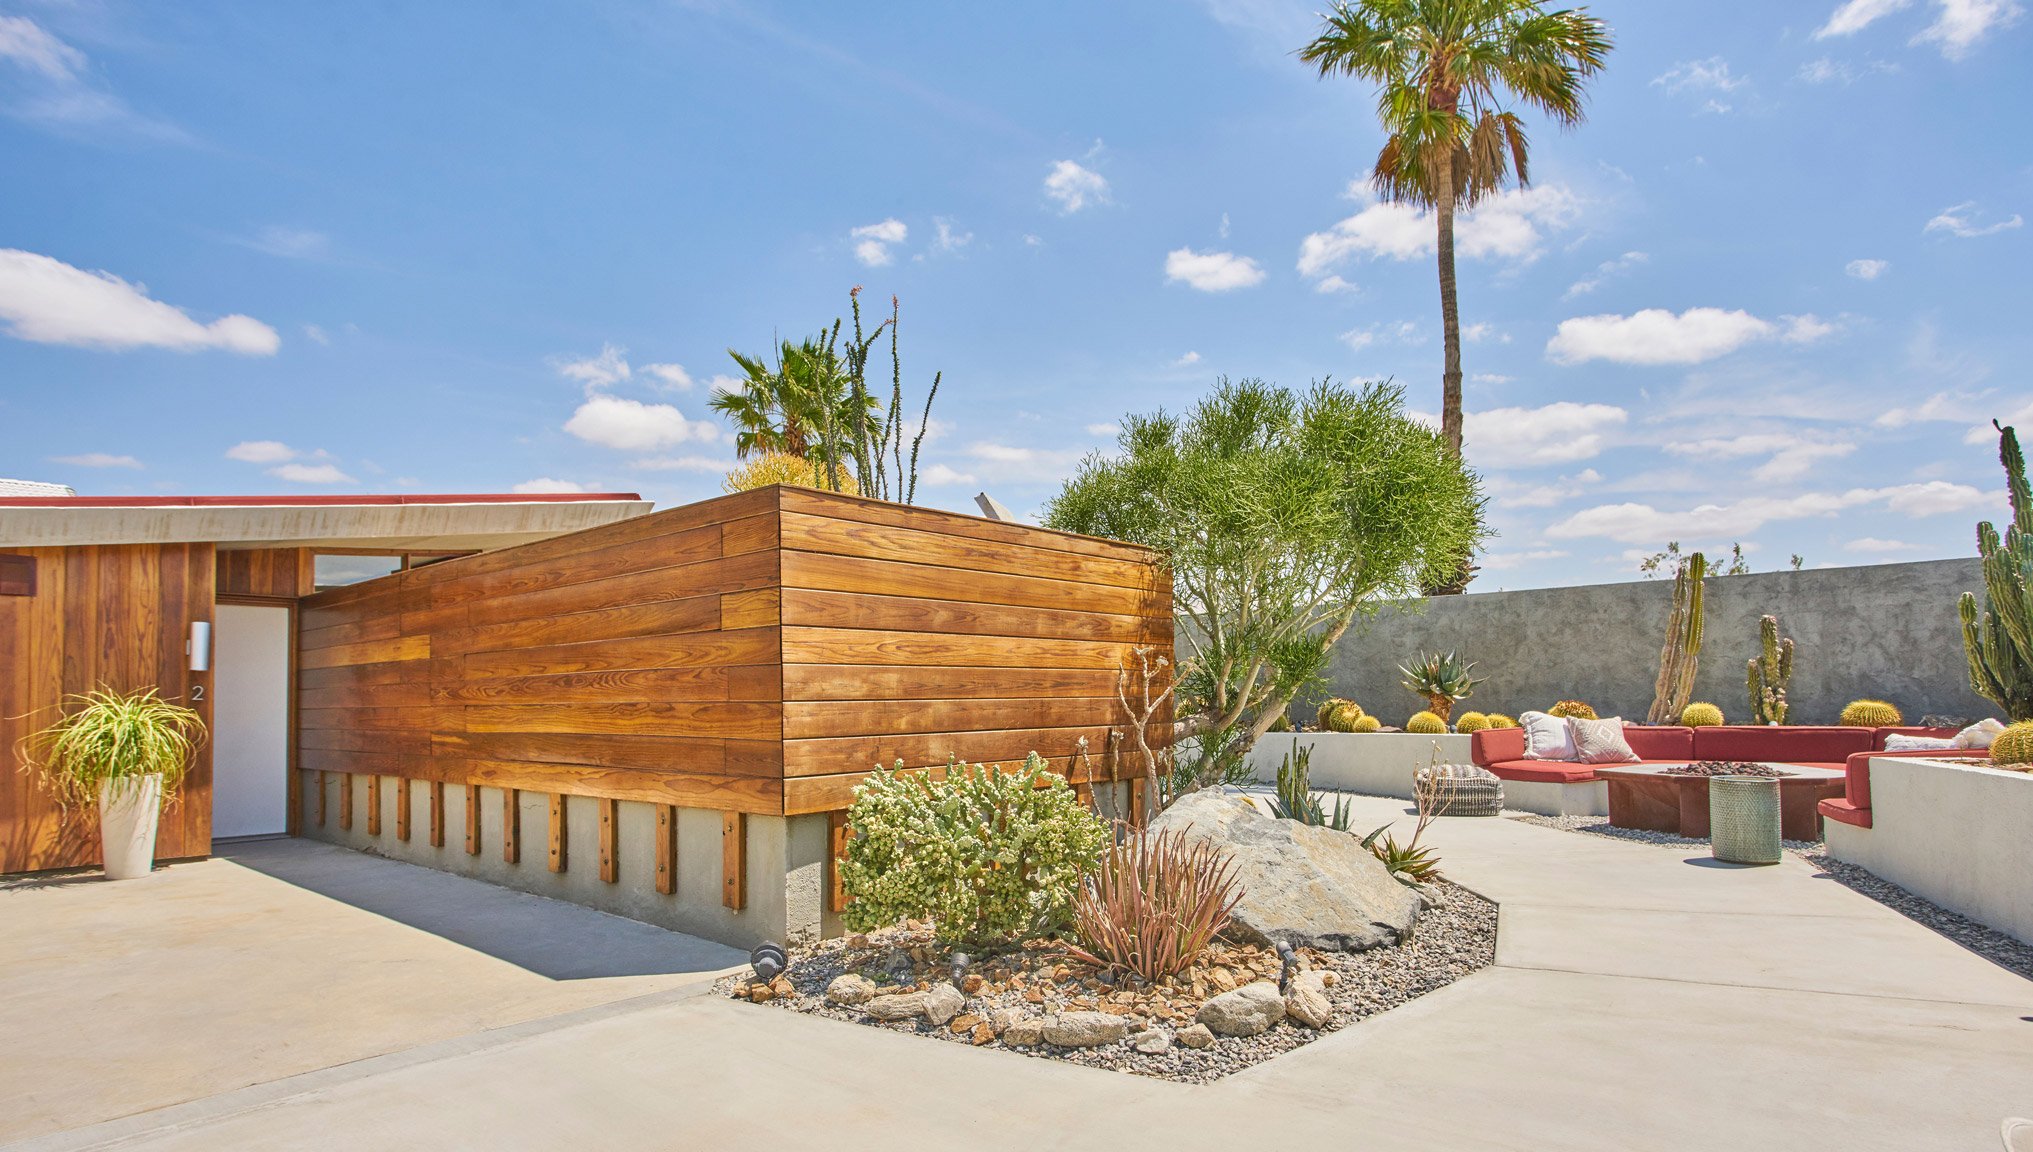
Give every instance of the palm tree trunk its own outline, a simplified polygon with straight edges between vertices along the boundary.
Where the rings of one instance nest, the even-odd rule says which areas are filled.
[[[1458,458],[1462,449],[1462,375],[1455,261],[1452,156],[1442,156],[1439,166],[1436,213],[1438,234],[1436,243],[1443,324],[1444,363],[1443,368],[1442,434],[1449,450]]]

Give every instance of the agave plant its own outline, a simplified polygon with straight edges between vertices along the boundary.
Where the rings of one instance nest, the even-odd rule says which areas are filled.
[[[1330,813],[1310,791],[1310,764],[1311,746],[1302,746],[1295,738],[1291,752],[1282,759],[1277,775],[1277,788],[1271,802],[1275,815],[1309,825],[1324,826],[1336,831],[1349,832],[1353,814],[1348,798],[1337,798],[1333,809]]]
[[[1461,662],[1453,651],[1442,654],[1420,654],[1412,664],[1399,666],[1404,686],[1427,701],[1428,708],[1444,722],[1449,718],[1455,702],[1469,697],[1475,685],[1484,679],[1471,677],[1475,662]]]
[[[1068,945],[1067,952],[1094,965],[1128,971],[1152,982],[1183,971],[1227,924],[1241,894],[1232,858],[1211,841],[1188,842],[1181,831],[1124,830],[1128,833],[1102,856],[1096,871],[1082,884],[1074,902],[1074,931],[1078,943]]]

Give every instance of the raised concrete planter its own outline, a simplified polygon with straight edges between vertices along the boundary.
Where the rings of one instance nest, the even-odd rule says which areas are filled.
[[[1415,772],[1431,763],[1436,743],[1440,749],[1440,763],[1471,763],[1471,736],[1464,734],[1352,733],[1309,732],[1270,734],[1259,740],[1248,756],[1255,779],[1273,784],[1281,761],[1297,744],[1311,747],[1310,780],[1312,787],[1412,799]]]
[[[2033,815],[2033,775],[2004,771],[1967,761],[1874,757],[1870,763],[1871,828],[1862,828],[1833,821],[1825,821],[1826,846],[1832,857],[1857,865],[1921,897],[2031,944],[2033,940]]]

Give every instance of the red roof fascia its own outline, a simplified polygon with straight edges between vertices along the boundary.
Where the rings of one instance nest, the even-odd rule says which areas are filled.
[[[639,502],[643,498],[633,493],[483,493],[475,494],[283,495],[217,496],[0,497],[0,507],[101,508],[222,507],[311,507],[610,502]]]

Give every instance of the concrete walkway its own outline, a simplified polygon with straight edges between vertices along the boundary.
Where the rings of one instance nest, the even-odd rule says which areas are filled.
[[[1447,820],[1430,832],[1452,876],[1503,903],[1498,966],[1408,1005],[1209,1087],[1186,1087],[950,1045],[689,994],[681,988],[475,1032],[25,1143],[19,1147],[184,1149],[710,1147],[1218,1148],[1327,1145],[1441,1150],[1914,1149],[1994,1149],[2002,1116],[2033,1113],[2033,986],[1793,861],[1762,869],[1725,868],[1682,851],[1577,836],[1507,820]],[[0,999],[0,1034],[32,1018],[35,1005]],[[1360,800],[1358,817],[1373,826],[1403,808],[1398,801]]]

